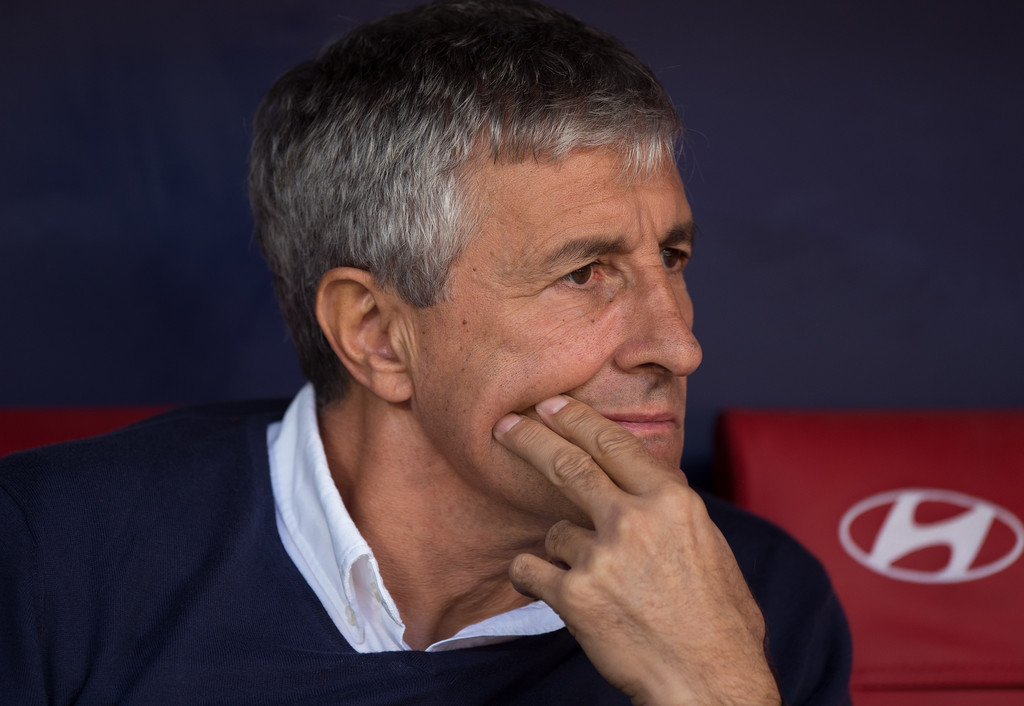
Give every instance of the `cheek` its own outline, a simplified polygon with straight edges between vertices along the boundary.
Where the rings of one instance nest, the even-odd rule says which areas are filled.
[[[603,306],[537,307],[484,312],[466,308],[447,318],[444,327],[432,328],[446,332],[441,336],[431,336],[421,360],[431,364],[420,371],[417,397],[423,418],[440,414],[464,431],[469,426],[489,439],[491,426],[502,416],[511,411],[522,411],[551,396],[577,388],[595,376],[612,357],[622,334],[618,306],[607,306],[607,300]]]
[[[595,376],[613,356],[620,336],[612,316],[573,316],[564,311],[562,316],[531,321],[527,329],[530,333],[506,337],[500,345],[505,355],[495,371],[504,388],[500,391],[507,401],[506,408],[521,410],[551,396],[577,388]]]

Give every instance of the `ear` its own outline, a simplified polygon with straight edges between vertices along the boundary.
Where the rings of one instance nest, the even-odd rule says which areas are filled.
[[[371,274],[361,269],[342,267],[330,270],[322,278],[317,291],[316,314],[320,327],[335,353],[355,380],[381,398],[389,402],[398,403],[408,400],[412,391],[399,329],[405,324],[402,312],[406,302],[380,288]]]

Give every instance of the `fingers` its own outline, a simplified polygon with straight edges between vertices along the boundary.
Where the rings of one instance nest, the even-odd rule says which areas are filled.
[[[665,480],[665,474],[660,462],[654,459],[638,438],[618,424],[607,419],[587,405],[564,395],[560,395],[537,404],[536,409],[547,426],[583,449],[603,468],[619,487],[633,494],[642,494],[653,490]]]
[[[509,566],[509,578],[517,591],[532,598],[539,598],[560,613],[563,608],[562,594],[565,577],[572,567],[586,562],[586,557],[590,550],[588,545],[593,542],[594,532],[564,520],[551,527],[544,544],[549,558],[546,560],[533,554],[520,554],[514,558]]]
[[[594,531],[586,529],[566,520],[562,520],[551,527],[546,535],[545,544],[545,550],[551,559],[561,561],[570,568],[582,565],[591,551],[590,546],[593,541]]]
[[[621,489],[633,494],[642,494],[655,491],[667,479],[664,469],[636,437],[620,425],[605,418],[588,406],[565,396],[560,395],[536,404],[537,412],[551,433],[544,435],[545,428],[528,419],[508,427],[508,416],[495,425],[495,438],[546,474],[553,483],[568,494],[575,486],[581,493],[602,490],[604,485],[595,478],[596,473],[609,478]],[[582,509],[588,509],[571,497]],[[560,440],[570,442],[567,448]]]
[[[619,491],[613,482],[588,453],[540,423],[528,418],[517,415],[509,415],[498,421],[493,432],[497,441],[537,469],[572,502],[596,522],[607,502],[601,500]]]
[[[593,530],[563,520],[550,527],[545,539],[545,558],[524,553],[512,560],[508,576],[518,591],[547,602],[565,621],[595,667],[616,687],[646,703],[708,703],[728,700],[734,703],[762,703],[761,691],[778,704],[778,695],[763,653],[763,620],[727,543],[683,477],[655,458],[631,432],[581,403],[561,395],[535,405],[541,420],[508,414],[495,425],[494,436],[499,443],[531,464],[591,518]]]
[[[546,536],[545,547],[549,560],[529,554],[518,555],[509,566],[509,577],[515,588],[520,592],[532,598],[539,598],[548,602],[553,608],[561,605],[562,584],[568,571],[574,566],[583,563],[590,550],[588,546],[593,540],[594,532],[583,528],[568,521],[560,521],[551,528]]]
[[[522,554],[515,557],[509,567],[509,578],[516,590],[528,596],[543,600],[551,605],[553,597],[558,595],[558,590],[563,578],[563,570],[536,556],[529,554]]]

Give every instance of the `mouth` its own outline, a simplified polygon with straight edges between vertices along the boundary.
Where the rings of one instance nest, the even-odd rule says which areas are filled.
[[[601,416],[621,426],[641,440],[671,437],[678,434],[680,427],[678,415],[673,411],[669,410],[605,412],[595,409]],[[540,421],[534,406],[521,410],[517,410],[518,413]]]
[[[665,463],[667,467],[677,469],[679,464],[683,440],[682,413],[662,405],[652,405],[644,409],[618,407],[612,410],[596,408],[596,412],[605,418],[623,427],[642,443],[653,456]],[[532,406],[517,412],[536,421],[541,421],[534,407]],[[581,400],[586,404],[591,404],[586,400]]]
[[[618,424],[639,438],[658,436],[674,433],[677,429],[677,419],[674,414],[667,412],[649,413],[602,414],[608,419]]]

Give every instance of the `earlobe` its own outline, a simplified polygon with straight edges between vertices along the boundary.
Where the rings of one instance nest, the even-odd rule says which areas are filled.
[[[408,400],[412,394],[404,353],[395,343],[400,338],[394,329],[403,325],[400,299],[380,288],[370,273],[356,268],[343,267],[330,270],[322,278],[317,291],[316,314],[320,327],[336,355],[356,382],[388,402],[399,403]]]

